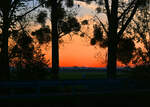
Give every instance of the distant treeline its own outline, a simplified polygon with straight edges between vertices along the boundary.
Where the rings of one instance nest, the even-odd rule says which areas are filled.
[[[102,68],[86,67],[61,67],[59,71],[62,72],[106,72],[107,70],[107,69],[102,67]],[[123,67],[122,68],[118,68],[116,69],[120,72],[121,71],[128,70],[131,68]]]
[[[60,67],[59,71],[62,72],[106,72],[107,70],[107,68],[102,67],[98,68],[92,67]],[[127,67],[120,67],[116,69],[118,70],[117,71],[121,72],[122,71],[126,71],[131,69]],[[10,71],[14,71],[17,69],[13,67],[12,68],[11,66]],[[51,68],[47,68],[46,67],[47,71],[51,72]]]

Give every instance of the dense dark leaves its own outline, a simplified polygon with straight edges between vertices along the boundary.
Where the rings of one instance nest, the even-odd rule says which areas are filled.
[[[73,32],[77,32],[80,31],[81,26],[80,25],[77,19],[73,17],[69,17],[69,19],[68,17],[66,21],[63,21],[61,22],[59,27],[60,27],[61,32],[64,32],[62,33],[67,34],[73,31]]]
[[[103,48],[107,48],[108,46],[108,39],[103,39],[103,40],[99,42],[99,46]]]
[[[88,20],[84,20],[80,23],[83,25],[87,25],[88,24]]]
[[[131,60],[133,57],[133,52],[134,52],[136,48],[135,47],[135,43],[134,45],[133,39],[129,38],[125,38],[121,39],[118,45],[117,54],[117,56],[118,60],[125,64],[128,64]]]
[[[14,41],[17,41],[19,32],[18,30],[13,30],[12,33],[12,37]]]
[[[104,0],[99,0],[98,3],[100,5],[104,5]]]
[[[74,0],[65,0],[66,2],[67,7],[72,7],[74,3]]]
[[[150,32],[150,23],[149,25],[150,20],[150,16],[149,9],[145,6],[142,7],[142,8],[138,10],[136,17],[133,24],[129,27],[132,27],[134,31],[134,37],[136,42],[142,44],[141,47],[137,48],[135,52],[134,57],[133,63],[135,64],[139,63],[146,64],[150,64],[150,39],[148,39],[150,35],[149,30]]]
[[[16,44],[12,49],[10,55],[11,58],[19,57],[20,60],[24,60],[23,59],[27,60],[32,58],[33,54],[34,47],[32,43],[33,41],[33,39],[29,36],[27,32],[23,31],[23,32],[18,33],[18,37],[17,35],[15,39]]]
[[[133,52],[136,50],[135,45],[133,39],[129,38],[124,38],[120,39],[120,40],[117,47],[117,60],[122,62],[124,64],[128,64],[131,60],[133,57]],[[107,48],[108,46],[108,39],[104,39],[99,42],[99,46],[103,48]]]
[[[97,41],[98,42],[100,43],[101,46],[103,42],[104,43],[105,43],[105,39],[103,37],[103,31],[100,29],[102,28],[97,25],[95,25],[93,26],[94,30],[93,32],[94,36],[91,40],[91,45],[95,45]]]
[[[56,12],[55,10],[56,13],[55,13],[57,17],[57,20],[61,20],[66,16],[66,12],[64,8],[60,5],[56,8]]]
[[[68,24],[69,24],[72,31],[78,32],[79,31],[81,27],[76,18],[74,17],[70,17],[68,20]]]
[[[10,56],[12,61],[11,63],[16,66],[16,72],[13,72],[14,78],[12,79],[23,80],[33,80],[38,79],[36,80],[42,79],[46,79],[46,75],[49,73],[46,70],[47,67],[48,69],[47,62],[45,60],[44,55],[41,51],[40,46],[36,47],[36,49],[35,50],[34,42],[28,33],[24,31],[21,32],[17,35],[15,41],[16,41],[16,45],[12,48],[11,52],[11,56]],[[17,59],[17,60],[14,59],[18,58]]]
[[[85,33],[81,33],[80,36],[80,37],[84,37],[85,35]]]
[[[145,1],[142,0],[138,0],[138,3],[141,8],[146,6],[149,2],[149,0],[143,0]]]
[[[93,34],[94,32],[94,37],[97,41],[101,41],[103,38],[103,31],[100,29],[102,28],[97,25],[94,25],[94,30]]]
[[[97,14],[98,13],[102,12],[101,7],[97,7],[96,10]]]
[[[31,42],[32,44],[32,38],[29,36],[28,35],[26,32],[21,32],[20,35],[19,39],[18,37],[17,44],[18,44],[22,47],[25,48],[23,47],[27,47]]]
[[[96,39],[94,38],[92,38],[90,43],[91,45],[95,45],[96,43]]]
[[[31,35],[36,36],[37,39],[40,44],[47,43],[51,40],[50,34],[50,30],[48,26],[44,27],[43,27],[39,29],[34,32],[31,33],[33,34]]]
[[[37,18],[37,22],[39,22],[41,24],[45,24],[46,19],[47,15],[47,12],[46,11],[42,11],[38,14]]]
[[[122,63],[127,64],[130,62],[133,57],[133,52],[134,52],[136,48],[135,47],[135,43],[134,45],[133,39],[129,38],[124,38],[120,39],[120,40],[117,47],[118,48],[117,51],[117,59],[122,62]],[[94,29],[94,36],[91,40],[90,44],[92,45],[96,45],[96,43],[98,43],[100,47],[105,48],[109,47],[108,46],[108,38],[103,38],[102,34],[103,36],[103,34],[99,27],[97,26],[95,26]]]

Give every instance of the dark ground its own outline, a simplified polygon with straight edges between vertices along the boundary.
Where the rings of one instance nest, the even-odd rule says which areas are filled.
[[[134,93],[126,93],[108,94],[99,94],[91,95],[67,96],[54,96],[46,97],[36,98],[32,98],[14,99],[0,100],[0,107],[104,107],[108,106],[126,107],[137,107],[135,106],[144,107],[150,107],[150,92],[136,92]]]

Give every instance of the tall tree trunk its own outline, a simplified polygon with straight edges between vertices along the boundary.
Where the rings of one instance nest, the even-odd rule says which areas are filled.
[[[59,65],[59,47],[58,40],[59,39],[58,35],[59,37],[58,32],[57,26],[58,22],[57,9],[57,2],[58,1],[54,0],[53,1],[52,5],[51,10],[52,8],[51,12],[51,16],[52,30],[52,79],[58,79]]]
[[[0,80],[9,80],[9,65],[8,50],[8,44],[9,30],[10,25],[9,22],[9,16],[8,18],[9,14],[7,10],[6,8],[4,12],[3,10],[3,22],[2,35],[2,39],[1,52],[0,67],[1,71],[0,69]]]
[[[111,9],[111,14],[109,19],[108,17],[109,26],[108,41],[108,56],[107,71],[107,75],[108,79],[114,79],[116,78],[117,66],[116,61],[117,63],[117,43],[118,39],[117,41],[118,37],[117,33],[118,25],[118,0],[112,0]]]
[[[116,61],[117,63],[117,54],[116,56],[117,52],[117,43],[116,45],[115,41],[110,40],[108,46],[108,58],[107,71],[107,75],[108,79],[115,79],[116,78],[117,66]]]

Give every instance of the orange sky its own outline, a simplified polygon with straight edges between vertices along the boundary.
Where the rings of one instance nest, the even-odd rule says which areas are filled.
[[[95,49],[94,47],[90,45],[89,41],[76,35],[75,34],[72,38],[72,39],[71,41],[69,37],[67,38],[66,36],[65,42],[61,44],[60,43],[59,54],[60,62],[60,66],[62,67],[66,66],[65,67],[69,66],[68,67],[74,66],[87,67],[104,67],[103,61],[100,60],[96,58],[96,56],[99,51],[99,49]],[[46,52],[46,57],[51,60],[51,45],[49,45],[48,50]],[[102,52],[101,57],[103,54]],[[103,59],[104,61],[104,58]]]
[[[100,46],[91,46],[90,44],[90,40],[86,38],[83,38],[78,35],[74,35],[73,34],[72,39],[68,36],[63,37],[64,42],[61,45],[60,43],[59,51],[59,55],[60,67],[75,67],[73,66],[82,67],[106,67],[106,54],[107,50],[99,47]],[[79,20],[88,19],[92,18],[93,13],[96,6],[95,4],[91,4],[90,6],[84,3],[80,2],[76,2],[76,4],[80,4],[82,9],[79,12],[78,18]],[[93,21],[95,22],[89,22],[89,26],[88,24],[89,29],[87,29],[87,26],[82,26],[81,30],[83,31],[91,37],[92,37],[92,33],[93,23],[97,23],[97,21]],[[44,52],[45,54],[46,52],[46,59],[49,59],[51,62],[51,43],[47,46],[46,46],[43,48]],[[100,14],[98,15],[103,22],[107,19],[106,18],[104,15],[105,14]],[[118,66],[125,66],[120,63],[118,61]],[[48,49],[44,51],[45,47]]]
[[[90,41],[88,39],[82,38],[77,35],[74,35],[70,41],[70,38],[66,36],[65,41],[64,43],[60,44],[59,52],[60,66],[61,67],[76,67],[74,66],[81,67],[106,67],[106,51],[108,50],[99,47],[97,46],[92,46],[90,45]],[[50,59],[50,63],[52,61],[51,58],[51,44],[49,44],[47,48],[47,51],[44,50],[45,48],[42,49],[46,52],[43,53],[46,53],[46,59]],[[118,63],[118,66],[124,66],[120,63]],[[51,64],[50,65],[51,67]]]

